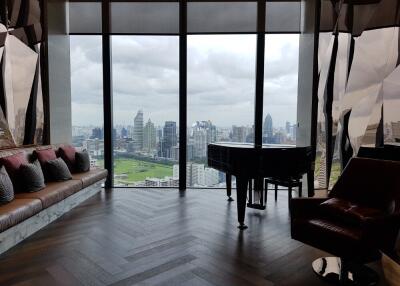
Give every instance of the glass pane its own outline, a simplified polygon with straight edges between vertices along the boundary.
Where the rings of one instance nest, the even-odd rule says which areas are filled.
[[[113,2],[111,8],[112,26],[112,32],[115,33],[158,34],[179,34],[179,2]]]
[[[267,34],[265,41],[265,65],[264,88],[264,104],[263,111],[264,115],[263,130],[263,142],[270,144],[296,144],[297,116],[297,100],[299,51],[299,35],[295,34]]]
[[[103,94],[102,71],[102,42],[101,36],[70,36],[71,71],[72,129],[72,137],[74,146],[87,149],[91,158],[92,165],[104,167],[104,160],[103,111]]]
[[[188,37],[188,123],[187,130],[188,134],[187,151],[187,186],[225,187],[224,174],[207,167],[207,144],[218,141],[249,142],[254,142],[254,133],[253,129],[254,115],[255,73],[256,35],[193,35]]]
[[[267,33],[273,33],[296,32],[296,33],[300,32],[300,22],[301,16],[300,1],[296,2],[266,2],[266,25],[265,29]]]
[[[69,3],[69,33],[78,33],[82,34],[87,33],[101,33],[102,29],[102,25],[101,21],[102,17],[101,6],[101,1],[97,2],[73,2]]]
[[[113,112],[114,118],[114,186],[151,186],[174,187],[178,186],[178,174],[173,173],[173,165],[177,164],[179,151],[178,143],[179,89],[179,38],[175,36],[112,36],[112,60],[114,108]]]
[[[188,33],[217,33],[240,32],[256,32],[257,25],[256,21],[257,17],[257,2],[189,2],[188,5],[187,17],[188,25]]]

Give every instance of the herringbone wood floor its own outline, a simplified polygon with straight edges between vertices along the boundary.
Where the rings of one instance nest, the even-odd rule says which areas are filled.
[[[242,232],[237,229],[236,212],[236,202],[227,203],[224,190],[189,190],[182,194],[178,190],[155,189],[142,190],[136,189],[116,189],[102,192],[88,200],[0,257],[0,285],[163,285],[326,285],[313,274],[310,264],[314,259],[327,254],[290,239],[289,222],[286,192],[280,192],[277,205],[273,200],[272,191],[265,211],[247,209],[246,222],[250,228]]]

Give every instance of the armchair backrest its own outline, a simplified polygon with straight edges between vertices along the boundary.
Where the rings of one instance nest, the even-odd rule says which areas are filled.
[[[379,209],[390,212],[396,211],[400,211],[400,162],[365,158],[352,158],[343,171],[342,174],[328,196],[332,197],[336,197],[348,200],[352,202]]]

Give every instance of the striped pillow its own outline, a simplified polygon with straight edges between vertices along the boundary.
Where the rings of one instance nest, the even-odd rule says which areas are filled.
[[[58,158],[56,159],[47,161],[45,167],[47,171],[46,171],[49,175],[49,181],[55,181],[59,182],[60,181],[64,181],[72,179],[72,175],[63,159],[62,158]]]
[[[8,203],[12,201],[14,198],[14,192],[13,185],[9,176],[4,166],[3,165],[0,169],[0,204]]]
[[[38,160],[36,160],[31,164],[22,164],[19,170],[19,176],[21,183],[21,187],[20,191],[23,192],[35,192],[40,190],[44,188],[45,186],[45,182],[43,173],[40,164]]]

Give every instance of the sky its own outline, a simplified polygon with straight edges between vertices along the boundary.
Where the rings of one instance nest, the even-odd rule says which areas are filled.
[[[210,120],[219,127],[229,127],[233,125],[253,125],[254,118],[256,35],[188,35],[188,58],[188,126],[198,120]],[[175,36],[113,36],[112,41],[114,125],[133,125],[133,119],[139,109],[143,110],[145,122],[150,118],[155,124],[161,126],[168,120],[178,121],[179,67],[179,38]],[[285,126],[285,121],[296,122],[298,59],[299,36],[295,34],[277,35],[267,34],[266,39],[264,94],[264,117],[270,112],[276,127]],[[72,122],[74,126],[102,125],[102,91],[101,36],[70,36],[71,48]]]

